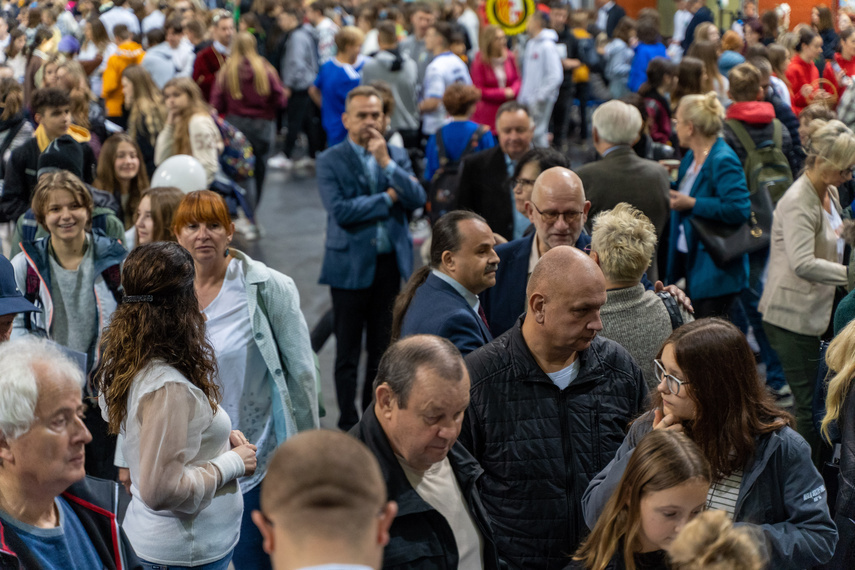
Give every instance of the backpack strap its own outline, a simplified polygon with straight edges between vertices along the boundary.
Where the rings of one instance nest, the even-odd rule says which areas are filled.
[[[656,294],[662,301],[668,313],[671,322],[672,330],[675,330],[683,324],[683,319],[678,305],[676,299],[666,292],[663,291]]]
[[[741,122],[734,119],[727,119],[725,124],[729,125],[747,153],[755,150],[756,146],[753,140]]]
[[[447,154],[442,134],[442,127],[436,131],[436,142],[440,166],[445,166],[449,160]]]
[[[40,279],[38,274],[31,264],[27,262],[27,267],[24,298],[31,303],[35,304],[39,295],[40,283]],[[24,320],[25,328],[30,332],[33,328],[33,323],[32,321],[34,313],[31,312],[27,314]]]
[[[487,131],[489,127],[485,125],[479,125],[476,129],[471,136],[467,145],[464,149],[461,155],[459,160],[461,160],[468,155],[473,153],[478,146],[480,142],[480,140]]]
[[[782,123],[777,118],[773,120],[773,143],[776,148],[780,149],[784,148],[783,147]]]
[[[38,224],[32,209],[29,209],[22,215],[21,234],[22,241],[27,242],[31,242],[35,240],[38,229]]]

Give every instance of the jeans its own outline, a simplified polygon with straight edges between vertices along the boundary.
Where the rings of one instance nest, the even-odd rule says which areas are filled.
[[[188,566],[168,565],[157,563],[148,562],[140,560],[142,568],[145,570],[187,570],[191,569],[196,570],[227,570],[233,554],[231,552],[219,560],[198,566]]]
[[[755,338],[760,349],[761,357],[766,367],[766,382],[769,387],[776,390],[782,388],[786,383],[782,366],[777,354],[770,344],[762,325],[762,317],[757,309],[763,290],[762,275],[768,260],[769,248],[749,254],[749,286],[741,292],[731,311],[732,321],[747,335],[749,325],[753,329]]]
[[[260,501],[261,483],[254,488],[243,494],[244,508],[241,524],[240,539],[234,550],[232,560],[236,570],[271,570],[271,563],[269,557],[263,550],[263,538],[257,527],[251,519],[251,513],[255,510],[260,510]]]

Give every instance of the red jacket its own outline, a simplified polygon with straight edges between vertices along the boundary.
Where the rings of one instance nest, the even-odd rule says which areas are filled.
[[[798,116],[805,107],[809,105],[809,101],[802,95],[801,90],[804,85],[809,85],[819,79],[819,71],[813,63],[804,61],[800,56],[796,55],[791,60],[791,62],[786,71],[786,77],[791,86],[792,94],[792,106],[794,114]]]
[[[228,88],[220,78],[214,81],[211,92],[210,101],[220,115],[226,116],[231,114],[247,118],[257,118],[271,120],[275,120],[277,111],[285,105],[285,97],[281,82],[277,73],[272,68],[268,68],[268,81],[270,85],[270,92],[265,96],[260,95],[256,90],[254,84],[254,72],[248,61],[243,61],[239,71],[239,77],[242,90],[242,99],[233,98]]]
[[[214,46],[212,45],[199,52],[196,56],[192,76],[201,89],[206,102],[210,100],[211,91],[218,71],[225,61],[226,57],[215,50]]]
[[[479,124],[488,125],[492,131],[496,133],[495,119],[498,108],[505,102],[509,100],[505,96],[504,89],[499,86],[493,67],[482,61],[480,51],[476,56],[470,70],[473,85],[481,90],[482,98],[477,104],[475,112],[470,119]],[[506,76],[506,86],[514,91],[514,99],[518,95],[521,85],[521,77],[518,71],[513,54],[509,52],[505,61],[504,67]]]

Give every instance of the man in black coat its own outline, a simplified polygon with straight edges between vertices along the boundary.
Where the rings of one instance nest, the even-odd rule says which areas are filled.
[[[496,116],[496,125],[499,145],[469,156],[462,161],[459,188],[459,209],[469,209],[482,216],[495,233],[499,234],[509,241],[521,236],[530,223],[526,216],[516,211],[514,204],[512,177],[516,163],[531,147],[532,143],[534,126],[526,106],[511,100],[498,108]]]
[[[581,496],[591,479],[609,462],[623,441],[627,424],[643,410],[648,391],[641,371],[626,350],[613,341],[596,337],[602,326],[598,312],[607,299],[605,279],[593,259],[573,246],[560,245],[547,251],[536,265],[528,285],[528,311],[511,330],[465,358],[472,379],[471,398],[459,439],[485,470],[479,485],[487,512],[491,518],[500,556],[514,568],[548,569],[565,567],[569,558],[587,532],[581,507]]]
[[[685,54],[694,40],[695,29],[703,22],[710,22],[714,23],[714,17],[712,12],[706,5],[704,0],[688,0],[687,9],[694,14],[688,25],[685,33],[685,37],[681,44]]]
[[[381,360],[374,386],[375,401],[349,433],[365,443],[378,459],[388,492],[388,499],[397,503],[398,513],[390,529],[390,540],[384,551],[384,569],[441,569],[474,568],[497,569],[501,567],[492,534],[492,527],[476,486],[484,471],[457,439],[469,401],[469,376],[459,352],[449,340],[429,335],[415,335],[397,342],[388,349]]]
[[[612,38],[614,30],[619,22],[626,14],[625,10],[613,0],[595,0],[595,5],[598,10],[597,19],[597,28],[605,32],[609,38]]]

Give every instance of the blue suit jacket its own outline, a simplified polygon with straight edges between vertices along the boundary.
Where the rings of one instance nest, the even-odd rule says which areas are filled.
[[[499,245],[495,250],[500,259],[496,275],[496,285],[483,293],[480,297],[492,333],[497,337],[512,327],[525,308],[529,260],[535,234],[534,231],[531,235]],[[583,250],[590,245],[591,237],[583,231],[574,246]]]
[[[446,338],[452,342],[464,356],[470,352],[492,341],[493,337],[488,328],[463,297],[450,285],[431,273],[417,290],[408,308],[402,324],[401,337],[417,334],[431,334]]]
[[[667,283],[673,283],[681,277],[676,271],[677,241],[681,224],[685,231],[688,248],[686,275],[689,295],[694,299],[710,298],[738,292],[748,286],[748,255],[721,268],[715,264],[696,234],[689,220],[693,216],[721,222],[727,224],[741,224],[747,222],[752,208],[742,165],[733,149],[721,137],[716,140],[695,181],[689,195],[697,199],[695,207],[684,212],[673,211],[671,217],[668,256]],[[693,154],[690,150],[683,159],[679,171],[677,187],[693,161]]]
[[[361,160],[348,141],[344,140],[317,156],[317,174],[320,194],[328,216],[325,253],[319,282],[336,288],[353,290],[369,288],[374,280],[377,252],[376,243],[377,221],[385,219],[389,239],[396,254],[398,266],[402,279],[408,279],[413,267],[413,246],[408,227],[407,212],[423,206],[426,199],[425,192],[415,177],[406,150],[394,147],[388,147],[390,157],[398,165],[390,180],[381,170],[378,182],[379,193],[371,195],[368,178]],[[394,188],[398,195],[398,201],[390,207],[384,195],[388,187]]]

